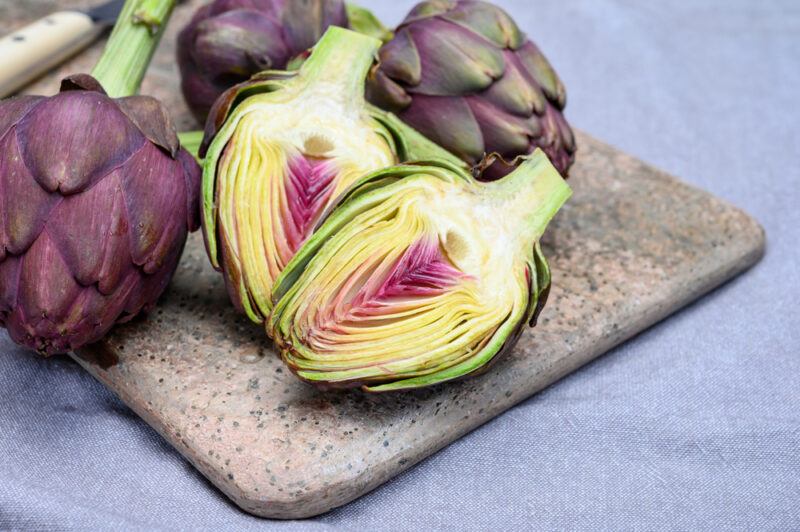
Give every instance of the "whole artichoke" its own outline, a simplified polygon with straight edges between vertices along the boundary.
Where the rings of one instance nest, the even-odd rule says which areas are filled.
[[[60,93],[53,97],[25,96],[0,102],[0,322],[16,342],[48,355],[66,352],[101,339],[114,324],[125,321],[153,306],[167,285],[177,265],[188,233],[198,227],[199,168],[189,154],[181,149],[166,110],[156,99],[140,96],[111,99],[92,76],[80,75],[65,79]]]
[[[364,99],[364,82],[380,44],[378,39],[332,26],[326,32],[297,73],[268,72],[228,91],[216,101],[206,125],[206,135],[200,154],[204,159],[202,217],[208,252],[212,265],[223,272],[233,303],[255,323],[262,323],[271,310],[272,283],[312,231],[325,210],[353,183],[367,173],[413,158],[442,157],[460,161],[386,113],[370,107]]]
[[[224,91],[264,70],[286,68],[290,62],[313,46],[330,25],[348,27],[348,18],[343,0],[216,0],[197,10],[191,21],[181,32],[178,38],[178,61],[182,78],[182,91],[189,106],[199,121],[203,122],[213,103]]]
[[[508,14],[498,7],[480,0],[428,0],[415,6],[396,30],[394,39],[384,45],[380,52],[380,67],[368,83],[368,99],[380,107],[396,113],[403,120],[429,138],[474,166],[488,153],[497,153],[509,162],[538,148],[545,152],[563,176],[573,162],[576,148],[573,134],[562,114],[566,101],[565,89],[554,70],[536,45],[528,40]],[[499,177],[511,171],[510,166],[497,162],[483,174],[490,179]]]
[[[495,182],[479,182],[457,167],[431,163],[391,167],[364,178],[345,194],[276,280],[273,292],[274,309],[267,325],[285,362],[301,378],[324,388],[361,386],[368,391],[388,391],[426,386],[474,374],[515,343],[526,323],[533,325],[547,298],[551,274],[538,242],[547,225],[572,192],[540,149],[509,175]]]

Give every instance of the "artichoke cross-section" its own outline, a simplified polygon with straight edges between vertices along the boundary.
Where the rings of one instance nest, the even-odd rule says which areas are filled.
[[[569,188],[541,150],[536,152],[513,173],[497,182],[478,182],[459,168],[442,163],[403,165],[379,171],[358,182],[340,201],[276,280],[273,295],[275,307],[267,325],[287,365],[301,378],[324,388],[360,386],[371,392],[422,387],[474,374],[515,343],[525,324],[534,323],[545,302],[550,283],[550,272],[538,242],[548,223],[571,193]]]
[[[262,323],[271,310],[271,291],[274,280],[313,231],[325,210],[358,179],[369,173],[413,157],[451,156],[388,114],[368,105],[364,97],[364,84],[381,42],[377,39],[333,26],[327,31],[298,72],[266,72],[226,92],[216,103],[210,114],[200,155],[205,155],[203,183],[203,220],[208,251],[212,264],[223,272],[233,303],[254,322]]]

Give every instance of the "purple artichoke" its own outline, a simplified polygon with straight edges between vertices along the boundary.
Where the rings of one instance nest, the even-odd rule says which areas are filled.
[[[397,114],[404,121],[434,141],[471,164],[476,164],[488,153],[497,153],[509,162],[540,147],[564,176],[573,162],[576,148],[573,134],[562,114],[566,101],[565,89],[554,70],[536,45],[527,39],[507,13],[490,3],[477,0],[429,0],[416,5],[396,30],[395,37],[380,50],[381,64],[368,85],[368,98],[375,104]],[[507,174],[512,168],[497,161],[483,176],[492,179]]]
[[[343,0],[216,0],[198,9],[190,22],[181,32],[178,39],[178,61],[182,78],[182,91],[189,106],[199,121],[203,122],[215,100],[226,90],[236,84],[247,80],[254,74],[265,70],[286,68],[289,63],[303,54],[316,43],[330,25],[348,27],[348,17]]]
[[[65,79],[60,93],[52,97],[26,96],[0,102],[0,322],[16,342],[48,355],[66,352],[101,339],[112,326],[151,308],[165,289],[177,265],[189,231],[198,228],[199,166],[180,145],[166,110],[156,99],[140,96],[111,99],[92,76],[80,75]]]

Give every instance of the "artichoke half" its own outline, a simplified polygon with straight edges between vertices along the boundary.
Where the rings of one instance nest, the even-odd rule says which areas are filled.
[[[404,121],[438,144],[475,166],[487,153],[497,153],[510,163],[538,148],[543,149],[558,170],[565,176],[573,162],[576,148],[574,136],[562,113],[566,103],[566,91],[558,76],[538,47],[524,35],[510,16],[498,7],[480,0],[427,0],[415,6],[395,31],[395,38],[381,48],[379,67],[368,83],[368,98],[377,105],[396,114]],[[499,178],[513,168],[498,161],[483,172],[486,179]]]
[[[369,107],[363,97],[365,78],[380,45],[380,40],[333,26],[326,33],[297,73],[268,72],[228,91],[216,102],[206,125],[206,135],[199,154],[205,158],[203,180],[203,221],[208,253],[214,267],[223,271],[234,304],[256,323],[261,323],[271,310],[271,292],[273,282],[313,230],[323,211],[356,180],[373,171],[412,157],[442,156],[457,160],[384,112]]]
[[[474,374],[505,350],[511,349],[526,323],[533,325],[545,302],[550,284],[550,272],[538,241],[548,223],[572,192],[547,158],[539,149],[510,175],[496,182],[478,182],[458,167],[440,162],[396,166],[373,173],[358,182],[341,200],[276,280],[273,295],[276,304],[267,326],[285,362],[300,378],[324,388],[361,387],[376,392],[422,387]]]

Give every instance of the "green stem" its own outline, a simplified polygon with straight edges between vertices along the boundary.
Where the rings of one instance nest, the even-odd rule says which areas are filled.
[[[136,94],[155,50],[159,42],[177,0],[126,0],[123,8],[102,55],[92,72],[93,76],[99,81],[109,95],[116,98]]]
[[[367,9],[348,2],[346,5],[347,15],[350,29],[379,39],[385,43],[390,41],[394,35],[392,31],[383,25],[381,21],[370,11]]]
[[[374,61],[382,42],[375,38],[338,27],[332,26],[325,33],[313,49],[311,55],[301,67],[296,82],[316,85],[323,84],[331,86],[331,93],[358,104],[364,99],[364,85],[368,72]]]
[[[538,241],[551,220],[571,195],[572,191],[544,153],[538,149],[509,175],[498,181],[482,184],[489,190],[488,201],[492,201],[507,220],[517,220],[518,228],[516,232],[522,242],[530,243]]]
[[[199,148],[204,136],[204,131],[188,131],[178,133],[179,140],[183,148],[187,150],[198,162],[202,162],[202,160],[198,155]]]

